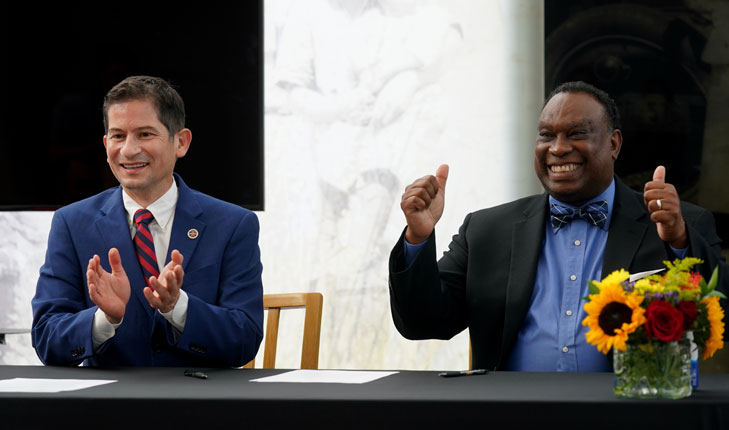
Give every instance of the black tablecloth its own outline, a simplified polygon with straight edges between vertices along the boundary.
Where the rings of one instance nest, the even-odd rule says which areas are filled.
[[[296,426],[327,428],[433,428],[437,426],[469,426],[461,428],[501,428],[652,429],[729,429],[729,374],[701,374],[700,388],[690,398],[678,400],[627,400],[615,398],[612,392],[612,375],[605,373],[578,374],[494,372],[484,375],[444,378],[431,371],[404,371],[366,384],[258,383],[249,380],[280,373],[286,370],[236,369],[200,369],[210,377],[206,380],[183,376],[183,368],[135,368],[107,369],[24,366],[0,366],[0,379],[20,377],[90,379],[116,379],[116,383],[71,392],[53,393],[0,393],[0,428],[112,428],[250,428]]]

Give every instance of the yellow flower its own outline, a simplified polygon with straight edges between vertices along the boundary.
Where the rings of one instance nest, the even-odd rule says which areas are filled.
[[[606,277],[600,282],[597,283],[601,287],[607,285],[618,285],[623,282],[629,279],[630,275],[626,270],[622,269],[615,271]]]
[[[708,313],[708,319],[710,323],[710,336],[705,345],[705,350],[703,360],[713,356],[716,351],[723,348],[724,344],[723,342],[724,324],[723,320],[724,316],[724,312],[719,303],[719,297],[711,296],[701,301],[706,305]]]
[[[626,350],[626,343],[629,334],[634,332],[637,328],[645,322],[644,309],[640,307],[644,297],[631,293],[627,295],[619,283],[628,280],[628,276],[623,276],[622,272],[626,272],[622,270],[610,275],[600,283],[600,292],[589,296],[589,301],[585,305],[585,310],[588,315],[581,324],[591,327],[586,336],[586,340],[597,347],[602,353],[607,354],[613,346],[617,349],[622,351]]]
[[[647,293],[654,294],[652,293],[662,292],[662,286],[656,282],[653,282],[647,278],[643,278],[635,282],[634,291],[639,295],[643,296]]]

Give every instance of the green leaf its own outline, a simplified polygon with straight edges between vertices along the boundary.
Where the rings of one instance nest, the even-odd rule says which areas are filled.
[[[709,296],[709,295],[715,288],[718,282],[718,265],[714,270],[712,274],[711,278],[708,284],[704,282],[704,278],[700,283],[700,295],[702,299]]]
[[[708,292],[709,292],[713,291],[716,287],[718,282],[718,266],[714,268],[713,272],[708,284]]]
[[[727,299],[727,298],[724,294],[719,291],[715,290],[713,290],[704,297],[702,298],[713,297],[715,296],[720,298],[721,299]]]
[[[592,281],[588,281],[588,289],[590,294],[599,294],[600,291],[596,281],[590,280]]]

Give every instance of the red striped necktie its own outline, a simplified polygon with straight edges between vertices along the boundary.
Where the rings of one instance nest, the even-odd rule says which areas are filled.
[[[159,270],[154,245],[153,238],[149,229],[149,224],[154,218],[150,211],[143,209],[139,209],[134,216],[134,220],[137,231],[134,238],[134,242],[138,259],[142,269],[147,285],[151,276],[159,277]]]

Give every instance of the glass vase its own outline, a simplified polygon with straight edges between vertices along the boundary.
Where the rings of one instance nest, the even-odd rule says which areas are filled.
[[[690,341],[685,337],[679,341],[663,342],[655,339],[647,342],[634,344],[628,343],[625,351],[613,350],[613,364],[615,377],[614,386],[615,396],[624,398],[675,399],[691,396],[692,391]]]

